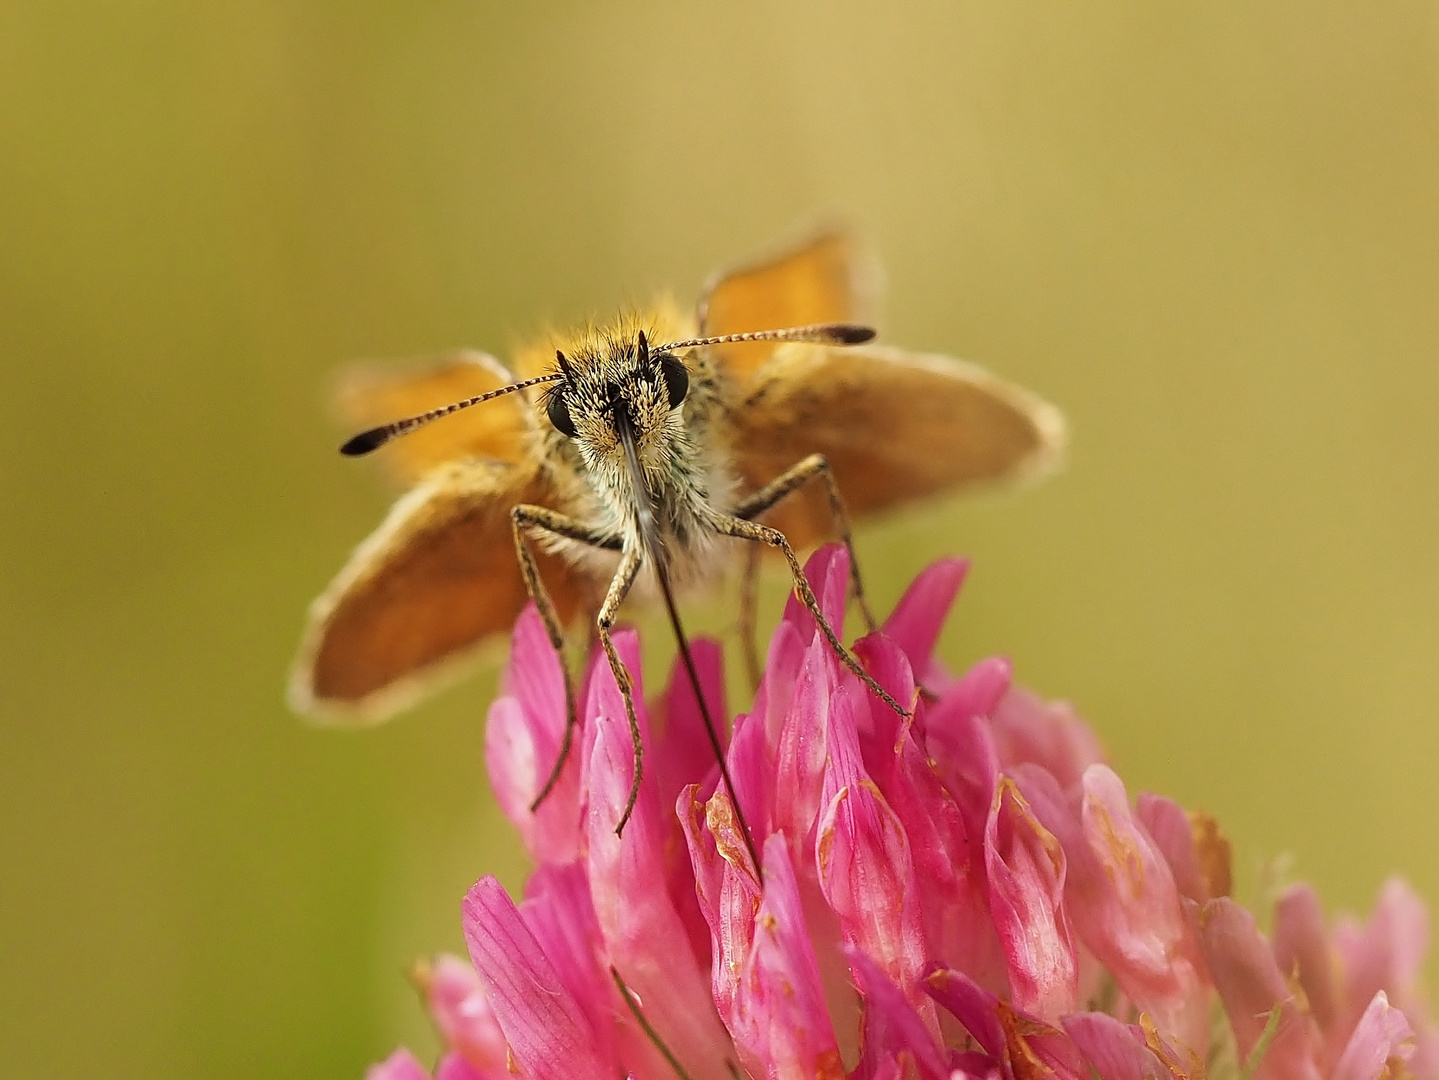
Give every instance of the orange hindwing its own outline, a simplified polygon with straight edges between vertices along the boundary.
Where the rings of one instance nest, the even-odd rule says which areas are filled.
[[[329,587],[312,605],[308,627],[293,671],[290,692],[291,705],[302,713],[344,724],[377,722],[408,706],[439,683],[457,675],[486,643],[508,632],[527,599],[512,540],[510,510],[518,502],[544,502],[550,494],[536,469],[499,463],[462,462],[435,471],[397,502],[382,525],[359,547]],[[581,605],[584,583],[565,559],[542,554],[539,568],[562,620],[569,620]]]

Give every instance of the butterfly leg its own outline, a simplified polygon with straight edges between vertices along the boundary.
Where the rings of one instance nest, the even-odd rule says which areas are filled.
[[[738,631],[741,641],[746,671],[752,692],[757,689],[761,678],[761,667],[756,638],[756,621],[758,576],[761,550],[758,545],[750,545],[746,550],[745,564],[742,571],[739,604],[739,620]]]
[[[530,806],[532,813],[542,804],[557,783],[571,748],[578,719],[575,682],[564,654],[564,633],[562,624],[540,574],[529,531],[535,529],[600,548],[618,550],[618,540],[597,531],[574,519],[546,508],[528,504],[518,504],[511,511],[512,527],[518,560],[527,592],[535,604],[551,644],[559,659],[563,675],[566,705],[566,720],[560,749],[550,775]]]
[[[901,717],[908,718],[911,714],[876,681],[845,646],[824,615],[793,548],[784,534],[773,528],[733,515],[717,515],[713,522],[714,528],[723,535],[767,545],[779,549],[789,565],[795,591],[840,661]]]
[[[878,627],[867,600],[853,543],[849,517],[831,468],[823,455],[814,454],[805,458],[736,506],[734,516],[751,521],[815,479],[822,483],[827,496],[836,533],[850,555],[851,590],[869,631],[874,632]]]
[[[620,836],[632,813],[638,798],[643,766],[643,745],[633,698],[633,679],[614,646],[611,634],[619,609],[632,587],[642,564],[642,553],[638,550],[622,553],[620,564],[610,585],[596,621],[597,632],[614,678],[623,698],[633,747],[634,764],[630,789],[625,806],[615,831]]]

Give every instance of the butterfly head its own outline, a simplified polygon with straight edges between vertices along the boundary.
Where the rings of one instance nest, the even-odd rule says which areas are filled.
[[[627,439],[642,458],[649,458],[668,439],[683,431],[682,410],[689,388],[689,373],[682,358],[673,351],[652,349],[646,332],[606,335],[568,352],[556,351],[559,377],[543,394],[543,407],[549,422],[561,435],[573,441],[588,465],[620,465]]]

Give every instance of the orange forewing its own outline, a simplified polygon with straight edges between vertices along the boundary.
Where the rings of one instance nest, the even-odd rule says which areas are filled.
[[[507,633],[528,598],[511,540],[510,508],[519,502],[544,501],[549,494],[532,467],[469,461],[437,470],[399,501],[381,526],[360,546],[326,592],[315,603],[291,682],[290,702],[300,712],[346,724],[377,722],[404,708],[460,668],[488,639]],[[584,584],[565,560],[543,554],[539,570],[564,622],[583,604]]]
[[[805,242],[773,257],[716,274],[702,293],[698,313],[701,334],[717,335],[836,322],[858,321],[868,318],[873,274],[860,257],[852,239],[841,230],[820,232]],[[728,371],[741,384],[772,356],[777,346],[770,341],[713,347]]]
[[[748,489],[755,490],[812,453],[822,453],[830,464],[847,507],[856,518],[933,495],[1038,473],[1056,462],[1063,448],[1064,426],[1057,409],[976,366],[948,358],[881,347],[832,348],[787,343],[754,376],[732,418],[735,464]],[[833,537],[832,514],[817,484],[783,502],[761,519],[784,531],[795,547],[802,548]]]
[[[450,354],[394,365],[375,366],[363,365],[350,369],[341,379],[336,397],[344,421],[358,429],[396,420],[500,388],[516,379],[494,356],[471,350],[460,350]],[[388,445],[380,456],[403,482],[418,479],[436,467],[462,459],[521,461],[530,422],[524,398],[515,395],[446,417]]]

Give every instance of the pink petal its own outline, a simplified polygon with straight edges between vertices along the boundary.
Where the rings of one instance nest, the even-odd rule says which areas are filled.
[[[1008,961],[1014,1007],[1051,1022],[1063,1014],[1074,1011],[1078,995],[1078,969],[1076,952],[1063,899],[1066,870],[1065,856],[1056,838],[1039,823],[1013,781],[1002,776],[997,786],[985,834],[985,851],[991,913]]]
[[[986,826],[999,772],[998,752],[994,743],[988,716],[1010,685],[1010,667],[1006,660],[991,659],[976,665],[925,714],[924,749],[934,761],[937,774],[955,799],[971,836],[981,836]]]
[[[1060,1080],[1088,1080],[1083,1060],[1072,1040],[1063,1032],[1026,1013],[1016,1011],[1010,1004],[983,989],[963,973],[936,967],[924,980],[929,993],[960,1022],[991,1059],[1002,1063],[1005,1080],[1027,1080],[1031,1077],[1056,1077]]]
[[[995,1060],[1004,1061],[1006,1056],[1006,1034],[998,1012],[999,997],[982,988],[964,972],[936,966],[925,977],[924,984],[926,991],[944,1008],[960,1022],[979,1046]]]
[[[1387,880],[1368,923],[1361,927],[1352,920],[1341,920],[1334,929],[1333,940],[1342,962],[1344,1009],[1338,1028],[1342,1031],[1358,1023],[1361,1011],[1381,989],[1393,1005],[1401,1010],[1413,1028],[1416,1050],[1409,1069],[1420,1078],[1439,1077],[1439,1037],[1424,1001],[1422,990],[1423,961],[1428,947],[1429,932],[1426,905],[1401,878]]]
[[[805,563],[804,572],[818,601],[821,612],[840,638],[844,639],[844,621],[849,589],[850,561],[846,548],[840,544],[828,544],[817,549]],[[806,643],[819,631],[812,616],[795,593],[791,592],[783,614],[783,621],[804,632]]]
[[[612,1080],[613,1063],[602,1060],[595,1048],[596,1034],[505,891],[493,877],[485,877],[468,891],[462,909],[462,923],[471,958],[515,1061],[531,1080]]]
[[[506,1068],[508,1051],[503,1034],[485,997],[478,977],[470,963],[448,954],[441,954],[421,975],[426,999],[431,1015],[445,1045],[461,1055],[478,1069],[502,1071]]]
[[[781,729],[789,712],[796,681],[807,654],[819,633],[814,619],[792,590],[780,622],[771,638],[763,677],[750,715],[762,720],[765,731],[765,740],[771,749],[777,746]],[[848,586],[849,560],[843,546],[829,545],[817,550],[806,563],[804,573],[827,619],[843,640],[842,623]]]
[[[1105,1080],[1169,1080],[1169,1074],[1131,1026],[1105,1014],[1090,1012],[1067,1015],[1062,1020],[1062,1026],[1097,1075]]]
[[[1407,1062],[1414,1055],[1413,1032],[1404,1014],[1390,1005],[1385,994],[1380,990],[1363,1013],[1329,1080],[1374,1080],[1404,1073],[1403,1069],[1394,1067],[1395,1063]]]
[[[1396,877],[1385,882],[1369,922],[1361,928],[1346,919],[1336,930],[1336,944],[1343,956],[1350,992],[1366,988],[1373,983],[1376,993],[1382,983],[1397,987],[1413,985],[1418,981],[1429,942],[1428,916],[1424,903],[1405,881]]]
[[[1190,818],[1178,804],[1166,798],[1142,792],[1137,798],[1136,814],[1166,859],[1176,884],[1182,895],[1201,905],[1213,898],[1203,871],[1193,835]]]
[[[444,1056],[436,1067],[434,1080],[513,1080],[507,1068],[503,1067],[496,1069],[479,1069],[456,1052]]]
[[[943,692],[938,708],[944,713],[962,717],[979,716],[990,717],[1012,687],[1012,665],[1004,657],[993,657],[978,662],[951,687]]]
[[[666,889],[654,887],[667,879],[666,848],[674,838],[673,818],[661,817],[652,774],[646,772],[637,804],[621,838],[614,833],[630,789],[633,767],[633,748],[620,693],[607,667],[597,672],[592,682],[589,732],[592,744],[587,767],[588,801],[585,817],[588,879],[596,917],[610,961],[620,973],[631,992],[643,1002],[646,1017],[673,1052],[688,1064],[692,1076],[728,1080],[722,1065],[730,1044],[716,1015],[707,978],[691,947],[688,931]],[[639,669],[638,641],[632,631],[615,634],[615,647],[631,672]],[[643,709],[636,685],[636,708]]]
[[[749,716],[763,730],[763,741],[772,745],[777,742],[780,730],[788,713],[801,666],[814,638],[813,630],[802,629],[787,621],[780,621],[771,637],[765,659],[763,674]],[[734,729],[736,736],[745,716],[736,718]]]
[[[650,1039],[637,1024],[629,1008],[623,1003],[608,971],[608,962],[583,863],[578,862],[564,866],[541,866],[526,883],[526,898],[519,906],[521,916],[568,993],[578,1005],[595,1037],[594,1052],[604,1061],[623,1061],[634,1075],[664,1075],[668,1068]],[[509,1080],[509,1067],[501,1071],[500,1080]]]
[[[1214,983],[1227,1014],[1241,1061],[1247,1058],[1256,1045],[1274,1008],[1281,1009],[1280,1024],[1255,1073],[1256,1080],[1319,1080],[1316,1062],[1321,1043],[1312,1018],[1300,1011],[1266,941],[1259,932],[1251,914],[1234,902],[1222,897],[1205,905],[1198,913],[1199,938]]]
[[[542,621],[534,604],[528,603],[518,618],[513,629],[510,661],[505,670],[502,685],[504,694],[514,697],[554,744],[550,749],[557,749],[563,730],[565,715],[563,672],[560,659],[550,643]]]
[[[1309,1010],[1322,1032],[1328,1035],[1336,1025],[1339,1004],[1336,985],[1335,960],[1329,945],[1324,917],[1317,895],[1310,886],[1296,885],[1284,890],[1275,905],[1273,952],[1280,971],[1296,977],[1307,1001]]]
[[[1000,1016],[1006,1026],[1010,1051],[1011,1065],[1017,1076],[1037,1074],[1057,1080],[1092,1080],[1092,1073],[1075,1044],[1065,1032],[1027,1016],[1018,1014],[1006,1004],[1000,1002]],[[1025,1061],[1015,1060],[1021,1056]]]
[[[519,905],[521,917],[569,995],[577,1003],[596,1038],[596,1052],[607,1061],[615,1057],[612,1016],[616,1002],[613,987],[599,953],[601,938],[583,863],[577,862],[562,866],[541,866],[525,884],[525,898]]]
[[[845,953],[864,1001],[862,1055],[860,1065],[855,1074],[856,1079],[879,1074],[883,1062],[904,1053],[911,1055],[918,1068],[919,1075],[926,1080],[945,1080],[948,1073],[937,1038],[937,1025],[923,1017],[906,994],[887,977],[882,968],[861,950],[851,945],[845,947]],[[932,1015],[934,1002],[926,997],[924,1003]]]
[[[905,1064],[897,1057],[891,1057],[881,1061],[874,1069],[871,1076],[865,1077],[857,1070],[850,1075],[850,1080],[903,1080],[905,1072]]]
[[[1199,948],[1165,858],[1132,813],[1122,781],[1107,765],[1093,765],[1082,774],[1081,837],[1065,848],[1070,857],[1067,891],[1068,909],[1081,939],[1114,976],[1122,992],[1141,1010],[1152,1015],[1160,1030],[1201,1055],[1210,1041],[1207,984]]]
[[[582,757],[586,766],[591,764],[591,750],[596,738],[594,727],[595,718],[602,716],[623,729],[631,762],[626,771],[632,776],[634,748],[630,739],[626,706],[609,664],[602,654],[597,654],[592,664],[587,691],[583,700],[581,711],[586,721],[586,744]],[[613,632],[612,639],[615,650],[622,664],[629,673],[632,681],[632,695],[642,742],[647,749],[652,747],[645,704],[638,635],[633,629],[626,628]],[[587,773],[582,776],[587,786],[592,780]],[[653,787],[653,769],[646,778]]]
[[[717,765],[693,688],[683,663],[677,658],[663,700],[663,733],[657,741],[652,766],[655,772],[660,805],[670,807],[687,784],[702,782]],[[725,702],[722,648],[716,641],[700,638],[689,643],[691,651],[722,748],[728,741],[728,714]]]
[[[922,700],[914,724],[896,725],[883,708],[870,702],[870,717],[885,721],[886,734],[861,742],[866,768],[897,815],[911,850],[917,880],[925,884],[917,893],[929,961],[936,958],[965,971],[996,990],[1007,989],[1007,965],[989,915],[982,842],[995,774],[986,772],[985,757],[994,762],[985,721],[974,714],[959,722],[953,746],[969,741],[958,757],[970,768],[980,761],[976,774],[954,769],[955,783],[970,791],[971,825],[923,747],[926,742],[933,748],[940,740],[925,740],[928,721]],[[912,700],[914,685],[905,655],[882,634],[866,637],[857,646],[870,670],[900,700]],[[940,705],[953,709],[953,702],[966,694],[958,682]],[[980,665],[981,683],[997,670],[993,666]],[[976,685],[973,671],[967,678],[970,689]],[[1007,683],[1006,667],[1000,664],[1001,679]],[[992,701],[1002,692],[991,685]]]
[[[691,784],[682,791],[676,802],[675,813],[685,837],[692,866],[697,898],[702,913],[711,927],[716,923],[718,901],[724,869],[726,864],[705,824],[705,801],[701,798],[699,785]]]
[[[533,603],[525,607],[514,627],[511,657],[505,676],[506,694],[493,702],[488,713],[485,742],[486,762],[495,795],[503,811],[518,829],[529,853],[537,862],[567,862],[574,858],[579,844],[580,757],[577,738],[558,782],[534,814],[529,808],[550,775],[562,743],[566,715],[563,677],[560,661],[548,639]]]
[[[370,1067],[366,1072],[366,1080],[430,1080],[430,1074],[413,1056],[408,1050],[401,1048],[393,1052],[387,1059]]]
[[[749,946],[735,990],[731,1028],[742,1060],[750,1075],[777,1078],[843,1080],[844,1070],[826,1005],[817,962],[805,922],[794,872],[783,836],[771,836],[764,847],[764,897],[753,919]]]
[[[828,749],[828,733],[833,698],[839,691],[838,664],[828,643],[817,636],[808,649],[796,684],[791,706],[780,733],[775,764],[774,788],[781,796],[775,800],[773,828],[785,833],[796,850],[802,850],[811,840],[822,802]]]
[[[951,1051],[949,1056],[951,1069],[950,1080],[1006,1080],[999,1064],[986,1055],[971,1051],[961,1052]]]
[[[733,1032],[734,1005],[744,964],[751,951],[755,918],[763,895],[736,826],[728,796],[721,788],[705,803],[700,801],[697,786],[692,785],[681,794],[676,809],[689,848],[700,909],[710,929],[712,958],[711,973],[711,995],[720,1015]]]
[[[899,819],[911,851],[917,880],[924,885],[916,892],[930,958],[967,972],[994,990],[1008,989],[1007,963],[989,914],[981,832],[972,838],[957,806],[910,732],[906,733],[894,755],[895,763],[880,788]]]
[[[775,776],[777,764],[767,740],[768,734],[763,721],[754,712],[736,718],[728,753],[728,765],[745,821],[757,843],[775,830],[774,816],[781,809],[775,805],[777,786]],[[717,782],[712,790],[723,790]]]
[[[903,651],[880,632],[863,637],[854,647],[854,652],[872,678],[912,714],[904,719],[881,700],[867,692],[862,696],[863,706],[856,717],[863,757],[874,778],[878,781],[892,769],[894,751],[903,736],[918,725],[923,732],[921,717],[924,709],[909,661]]]
[[[918,985],[928,959],[911,856],[902,825],[862,766],[854,718],[862,693],[856,680],[847,680],[832,700],[829,722],[829,761],[824,783],[825,807],[819,821],[815,850],[821,888],[840,925],[845,943],[865,952],[908,997],[937,1038],[938,1028],[933,1006]]]
[[[1027,689],[1015,686],[1006,693],[992,712],[994,738],[1002,768],[1006,770],[1021,762],[1041,765],[1066,789],[1078,783],[1086,768],[1103,760],[1103,751],[1093,733],[1067,702],[1047,703]]]
[[[919,680],[932,691],[942,692],[953,680],[932,657],[941,631],[969,568],[968,560],[950,557],[938,560],[922,571],[905,592],[884,623],[883,633],[904,652]]]

